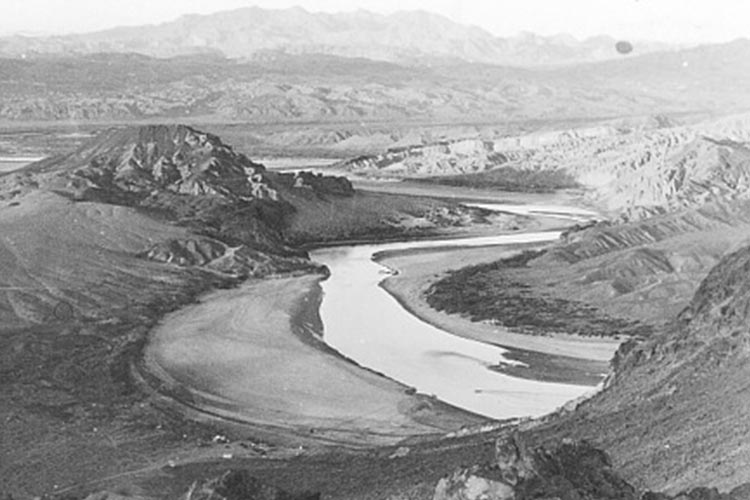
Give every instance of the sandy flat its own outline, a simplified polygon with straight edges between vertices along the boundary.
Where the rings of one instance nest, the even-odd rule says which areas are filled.
[[[462,425],[480,422],[479,418],[421,396],[408,395],[405,387],[384,377],[365,370],[330,352],[311,332],[316,329],[319,285],[319,275],[254,281],[234,290],[216,292],[205,297],[201,303],[169,315],[153,333],[144,356],[148,370],[170,384],[189,391],[199,406],[208,412],[252,424],[313,435],[320,439],[365,444],[388,444],[413,435],[437,433],[458,428]]]
[[[471,265],[491,262],[509,255],[514,251],[505,247],[485,247],[457,250],[432,250],[388,255],[381,259],[380,263],[398,271],[397,275],[390,277],[383,282],[383,286],[414,314],[426,321],[456,335],[499,345],[547,354],[603,362],[609,362],[620,343],[616,340],[563,335],[549,336],[535,336],[509,332],[504,328],[484,322],[474,322],[462,317],[437,311],[429,306],[423,298],[423,291],[449,271]]]

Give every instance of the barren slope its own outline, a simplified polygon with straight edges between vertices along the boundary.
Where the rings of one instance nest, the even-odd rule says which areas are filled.
[[[436,144],[393,149],[380,155],[366,156],[342,163],[339,168],[354,174],[391,178],[415,178],[421,181],[471,187],[490,186],[513,191],[550,191],[576,187],[586,189],[588,200],[609,214],[628,220],[688,207],[696,207],[708,202],[742,199],[747,192],[750,131],[747,114],[689,125],[639,129],[604,125],[505,137],[448,141]]]

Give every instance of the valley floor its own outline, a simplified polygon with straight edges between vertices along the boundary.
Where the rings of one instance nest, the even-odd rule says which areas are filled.
[[[185,219],[163,220],[161,212],[64,195],[67,177],[13,173],[0,196],[0,320],[0,492],[26,498],[48,493],[85,495],[106,489],[128,497],[179,498],[192,486],[238,468],[294,492],[310,489],[332,498],[432,498],[439,479],[462,469],[497,465],[497,440],[511,429],[506,422],[490,426],[497,432],[476,433],[486,420],[416,393],[400,384],[352,363],[322,343],[319,316],[321,269],[300,257],[272,257],[248,276],[201,264],[174,265],[178,249],[198,248],[207,226],[185,226]],[[617,471],[639,487],[678,490],[700,483],[730,488],[748,479],[747,371],[746,304],[708,308],[720,319],[740,318],[711,338],[717,328],[707,319],[695,322],[691,335],[682,339],[674,316],[688,304],[696,287],[728,249],[746,246],[750,234],[747,205],[737,205],[734,212],[718,209],[671,213],[628,224],[602,225],[571,234],[530,265],[509,269],[490,265],[524,247],[415,251],[380,255],[381,262],[399,272],[381,285],[415,316],[455,335],[509,348],[509,358],[526,364],[491,367],[510,375],[537,380],[592,385],[600,382],[621,339],[620,323],[593,334],[587,306],[620,321],[643,321],[647,338],[627,360],[632,370],[572,412],[567,408],[545,420],[522,420],[518,428],[535,444],[582,437],[611,454]],[[573,190],[550,196],[364,180],[357,187],[373,190],[344,196],[295,187],[283,195],[298,211],[285,220],[284,244],[298,248],[349,241],[451,237],[537,229],[527,217],[467,211],[442,200],[520,203],[582,204],[581,194]],[[520,289],[553,302],[579,302],[569,317],[552,306],[541,315],[531,299],[516,312],[527,320],[546,315],[564,324],[580,319],[567,334],[545,328],[523,334],[497,326],[509,315],[500,299],[516,299]],[[460,303],[467,308],[451,315],[434,309],[424,291],[466,265],[477,269],[452,283],[443,297],[484,286],[478,300]],[[717,298],[750,267],[741,262],[714,280]],[[180,243],[176,251],[160,260],[145,259],[143,252],[165,242]],[[560,229],[560,220],[548,220],[543,227]],[[234,241],[227,240],[227,254],[234,255]],[[457,438],[445,434],[460,429]]]

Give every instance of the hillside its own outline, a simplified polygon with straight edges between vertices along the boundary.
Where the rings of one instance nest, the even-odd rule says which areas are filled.
[[[537,431],[543,436],[558,435],[591,439],[612,453],[615,465],[637,484],[677,491],[690,485],[703,484],[728,489],[748,481],[746,465],[749,451],[746,445],[747,427],[743,416],[747,410],[747,289],[746,271],[749,248],[745,246],[723,257],[700,284],[687,306],[659,335],[645,342],[624,344],[614,362],[615,372],[603,393],[582,405],[573,413],[554,419]]]
[[[238,470],[217,459],[161,471],[157,478],[146,474],[126,492],[140,491],[160,498],[188,494],[193,498],[238,498],[262,492],[288,498],[427,498],[449,500],[492,498],[549,498],[690,500],[744,500],[750,490],[746,465],[748,458],[746,414],[747,410],[747,285],[748,249],[747,245],[721,258],[699,286],[682,312],[650,339],[625,343],[612,363],[614,372],[601,393],[586,401],[571,404],[541,421],[522,422],[519,426],[436,441],[382,449],[365,455],[335,455],[303,458],[283,463],[246,461]]]
[[[70,299],[73,308],[88,309],[86,296],[98,289],[87,286],[86,256],[67,273],[81,267],[81,283],[68,283],[67,274],[60,275],[55,259],[75,255],[76,245],[116,249],[124,236],[129,248],[139,248],[151,261],[177,261],[186,266],[197,264],[229,266],[235,276],[271,272],[275,264],[307,267],[302,254],[285,247],[279,228],[282,216],[293,209],[279,200],[277,191],[261,166],[234,152],[217,138],[182,126],[151,126],[107,131],[69,155],[50,158],[0,178],[6,221],[26,221],[44,217],[43,212],[56,213],[46,235],[31,231],[18,242],[10,237],[15,231],[6,231],[7,243],[20,245],[17,251],[8,250],[10,256],[27,248],[26,238],[62,238],[68,242],[60,247],[40,242],[33,246],[38,253],[25,256],[32,263],[42,258],[42,269],[49,267],[50,279],[61,280],[61,284],[41,286],[45,298],[23,290],[41,278],[28,276],[19,268],[18,280],[6,283],[13,291],[6,294],[7,324],[15,323],[11,318],[34,322],[46,317],[48,305],[64,299],[68,292],[80,297],[81,305]],[[155,250],[162,245],[184,254],[181,260],[171,253]],[[174,229],[164,230],[161,238],[150,232],[175,222]],[[104,273],[108,262],[104,255],[96,254]],[[57,232],[69,223],[73,225],[65,235]],[[98,223],[109,229],[95,233]],[[56,250],[68,249],[56,258]],[[131,234],[137,239],[131,241],[125,236]],[[91,217],[97,222],[83,223]],[[242,228],[240,217],[248,226]],[[239,247],[230,252],[230,245]]]
[[[15,56],[36,54],[115,52],[132,52],[159,57],[207,53],[218,53],[230,58],[266,57],[273,52],[295,54],[322,54],[396,62],[424,64],[444,60],[510,65],[540,65],[595,61],[622,57],[614,48],[616,40],[606,36],[594,37],[581,41],[566,35],[544,37],[528,33],[509,38],[496,37],[478,27],[459,24],[439,15],[423,11],[404,11],[383,15],[362,10],[338,13],[309,12],[299,7],[278,10],[250,7],[207,15],[187,15],[173,21],[157,25],[117,28],[86,34],[35,38],[18,36],[0,39],[0,54]],[[667,43],[637,42],[635,51],[640,54],[671,48]]]
[[[594,126],[493,138],[468,138],[434,144],[393,149],[378,155],[366,156],[340,163],[337,168],[356,175],[383,178],[411,179],[423,182],[473,187],[488,186],[514,191],[551,191],[557,189],[584,188],[587,201],[611,216],[627,220],[699,206],[705,203],[744,199],[748,180],[750,128],[746,114],[687,125],[636,128],[604,123]]]
[[[548,251],[453,271],[424,291],[431,306],[478,321],[491,321],[528,334],[547,335],[561,332],[608,336],[631,335],[613,361],[613,372],[600,395],[523,429],[525,437],[535,444],[552,445],[562,439],[584,439],[611,454],[613,467],[637,488],[649,488],[674,494],[698,485],[717,487],[725,492],[748,482],[745,413],[747,409],[747,268],[750,227],[746,182],[748,168],[746,117],[734,117],[694,126],[639,132],[600,131],[588,138],[548,136],[551,144],[564,151],[569,171],[599,177],[591,199],[604,201],[621,219],[573,229]],[[705,490],[689,498],[720,498]],[[598,164],[580,160],[598,157]]]
[[[600,120],[608,118],[691,112],[716,113],[750,108],[748,85],[750,42],[739,42],[635,57],[616,61],[573,65],[562,68],[526,68],[459,62],[451,62],[425,67],[337,56],[281,54],[261,60],[231,60],[209,54],[160,59],[134,54],[105,54],[45,56],[0,59],[0,119],[11,121],[35,121],[120,122],[134,120],[282,122],[317,121],[325,122],[402,121],[419,120],[432,123],[497,124],[527,120]]]

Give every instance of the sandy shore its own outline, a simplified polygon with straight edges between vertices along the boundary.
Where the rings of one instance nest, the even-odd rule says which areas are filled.
[[[512,248],[489,247],[461,249],[438,249],[379,255],[379,262],[398,272],[381,283],[388,292],[395,296],[404,307],[423,320],[456,335],[509,348],[516,351],[515,358],[529,364],[529,368],[521,371],[507,367],[497,367],[501,371],[518,376],[541,380],[584,383],[594,383],[607,371],[608,363],[620,343],[615,340],[562,335],[550,336],[535,336],[510,332],[501,327],[487,323],[473,322],[465,318],[436,311],[427,304],[422,294],[430,285],[451,270],[477,264],[491,262],[510,255],[522,246]]]
[[[437,434],[480,422],[481,418],[420,395],[411,395],[407,387],[359,367],[332,352],[316,337],[320,329],[318,315],[320,275],[261,280],[248,283],[237,289],[214,292],[197,304],[168,315],[152,335],[145,352],[144,365],[150,374],[157,377],[191,409],[226,420],[246,424],[267,436],[275,434],[287,443],[294,442],[294,436],[327,444],[362,446],[391,444],[416,435]]]

